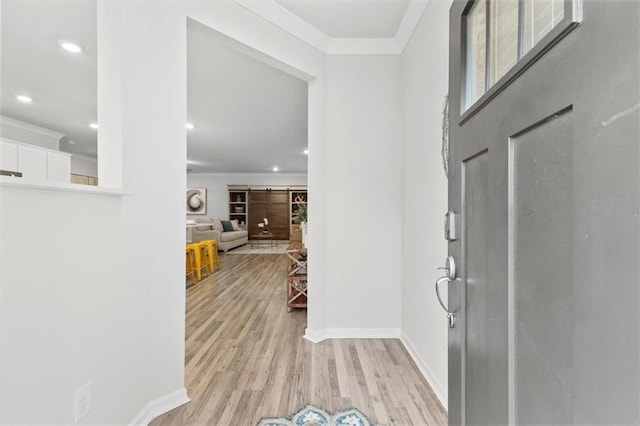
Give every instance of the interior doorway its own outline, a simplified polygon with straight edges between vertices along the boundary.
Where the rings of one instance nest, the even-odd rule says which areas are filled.
[[[228,243],[227,232],[220,232],[221,264],[224,269],[225,257],[250,252],[278,251],[282,258],[292,237],[301,238],[295,231],[299,224],[295,219],[298,201],[293,200],[294,189],[303,188],[306,196],[309,128],[308,122],[309,84],[296,73],[291,73],[286,66],[273,66],[273,60],[266,60],[254,51],[251,55],[215,31],[193,20],[188,20],[187,27],[188,61],[187,162],[187,191],[199,190],[203,199],[203,210],[197,215],[187,215],[187,221],[194,221],[192,234],[195,238],[204,225],[203,218],[210,218],[213,229],[219,223],[232,222],[233,231],[245,233],[237,245]],[[260,242],[266,235],[274,243],[268,246]],[[287,282],[283,278],[282,291]]]

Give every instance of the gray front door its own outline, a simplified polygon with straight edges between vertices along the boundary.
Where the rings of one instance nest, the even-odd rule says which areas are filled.
[[[640,424],[639,225],[640,1],[573,0],[454,1],[450,17],[450,112],[449,209],[458,216],[456,239],[449,242],[449,252],[458,264],[457,280],[449,283],[448,309],[455,312],[455,321],[449,333],[449,424],[617,424]],[[550,17],[547,29],[539,23],[546,16]]]

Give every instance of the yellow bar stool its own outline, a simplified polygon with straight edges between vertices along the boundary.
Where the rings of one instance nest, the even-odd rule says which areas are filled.
[[[186,277],[190,277],[193,283],[197,282],[196,277],[196,269],[195,252],[194,248],[187,245],[186,248]]]
[[[206,257],[206,245],[200,242],[193,242],[187,244],[187,248],[193,249],[194,253],[196,273],[199,281],[202,279],[202,269],[206,268],[209,269],[205,259],[203,259],[203,251],[205,252],[204,254]]]
[[[207,247],[207,252],[210,269],[212,272],[215,271],[215,265],[219,269],[221,269],[217,246],[217,240],[201,240],[200,242],[205,244]]]

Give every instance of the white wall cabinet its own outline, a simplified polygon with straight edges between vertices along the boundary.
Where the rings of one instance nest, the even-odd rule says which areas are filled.
[[[51,152],[47,152],[47,181],[64,182],[69,183],[71,174],[70,167],[70,157],[68,154]]]
[[[0,144],[0,170],[13,171],[18,171],[18,147],[16,144],[8,143],[1,141]]]
[[[39,148],[22,145],[18,145],[18,171],[22,173],[22,179],[30,181],[47,181],[47,152]]]
[[[31,182],[70,182],[70,174],[71,154],[47,149],[32,145],[18,143],[2,140],[0,143],[1,152],[0,165],[1,170],[21,172],[23,180]]]

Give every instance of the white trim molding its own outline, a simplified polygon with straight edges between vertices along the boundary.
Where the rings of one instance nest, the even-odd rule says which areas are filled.
[[[328,51],[326,53],[330,55],[398,55],[402,53],[404,46],[400,45],[396,38],[333,38],[330,42]]]
[[[97,163],[97,157],[91,157],[86,155],[74,153],[70,153],[73,157],[74,158],[82,160],[89,161]]]
[[[148,402],[144,407],[134,418],[129,424],[131,426],[146,426],[155,418],[167,412],[185,404],[191,401],[185,388],[181,388],[164,396]]]
[[[305,331],[304,338],[314,343],[318,343],[328,339],[400,339],[401,335],[401,332],[399,328],[332,328],[321,330],[310,330],[308,327]]]
[[[308,44],[314,48],[322,52],[327,53],[330,38],[325,34],[273,0],[264,0],[260,1],[250,0],[234,0],[239,4],[297,38]]]
[[[234,0],[239,4],[288,33],[311,46],[319,51],[329,55],[398,55],[402,53],[419,22],[430,0],[411,0],[394,38],[332,38],[273,0],[256,1],[252,0]]]
[[[410,39],[418,25],[423,15],[430,0],[411,0],[407,8],[407,10],[396,34],[395,39],[397,44],[400,48],[399,55],[403,52]]]
[[[313,343],[319,343],[327,339],[326,330],[312,330],[306,327],[305,332],[303,338]]]
[[[236,177],[240,176],[261,177],[272,177],[276,176],[293,177],[307,177],[309,173],[290,173],[286,172],[282,173],[277,173],[271,172],[267,173],[259,172],[261,173],[253,172],[235,172],[231,173],[213,172],[189,172],[187,176],[200,176],[204,177],[211,176],[217,177],[222,176],[227,176]]]
[[[400,340],[421,373],[429,384],[436,395],[446,410],[448,411],[448,397],[447,392],[444,387],[435,377],[422,358],[420,357],[406,334],[402,331]]]

